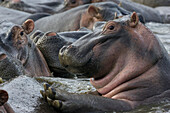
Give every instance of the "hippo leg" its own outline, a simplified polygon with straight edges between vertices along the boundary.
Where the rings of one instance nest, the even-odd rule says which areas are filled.
[[[57,111],[59,111],[63,113],[74,113],[77,111],[79,111],[79,113],[85,113],[92,112],[90,113],[98,112],[96,113],[104,112],[117,111],[121,111],[123,110],[128,111],[132,109],[132,105],[130,104],[131,102],[120,100],[110,99],[105,97],[88,94],[73,94],[63,91],[60,90],[55,88],[50,87],[48,84],[44,84],[44,91],[42,90],[40,91],[43,97],[47,101],[49,105],[54,107]]]

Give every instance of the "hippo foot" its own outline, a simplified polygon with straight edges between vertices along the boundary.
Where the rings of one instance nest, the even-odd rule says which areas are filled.
[[[47,101],[50,106],[54,107],[56,111],[64,112],[68,112],[73,111],[74,107],[75,109],[77,105],[78,107],[78,105],[75,99],[74,98],[74,94],[71,94],[67,92],[60,90],[56,88],[51,88],[53,87],[48,84],[44,84],[44,90],[41,90],[40,92],[44,99]]]

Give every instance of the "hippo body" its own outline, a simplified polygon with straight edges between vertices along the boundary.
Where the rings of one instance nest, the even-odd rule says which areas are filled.
[[[28,20],[22,24],[22,26],[14,24],[10,22],[2,22],[0,25],[0,67],[1,75],[0,75],[2,78],[9,79],[19,75],[26,74],[27,74],[30,76],[49,76],[51,75],[45,60],[42,54],[38,48],[35,45],[27,36],[33,30],[34,26],[34,24],[32,20]]]
[[[40,30],[44,32],[50,31],[57,32],[69,31],[73,31],[77,30],[82,27],[86,27],[90,29],[92,29],[93,24],[97,21],[104,21],[113,20],[114,18],[115,12],[117,12],[117,16],[120,16],[129,14],[131,13],[121,8],[119,8],[117,4],[110,2],[106,2],[104,3],[100,3],[92,4],[95,6],[90,6],[89,4],[74,8],[64,12],[40,19],[35,22],[35,30]]]
[[[91,3],[102,2],[111,1],[113,2],[121,5],[121,7],[131,12],[135,11],[136,12],[141,14],[146,20],[146,22],[152,22],[150,21],[157,22],[163,22],[162,18],[160,16],[159,12],[150,7],[140,4],[127,0],[75,0],[75,3],[72,3],[72,0],[66,0],[65,3],[66,1],[65,9],[68,9],[79,6],[80,5]]]
[[[159,11],[160,14],[163,19],[163,23],[170,23],[170,6],[168,7],[163,6],[161,7],[156,7],[155,10]]]
[[[20,1],[22,0],[16,1],[11,0],[9,1],[4,1],[0,3],[0,5],[5,7],[14,9],[30,13],[47,13],[52,14],[56,13],[59,6],[62,7],[59,5],[63,5],[62,2],[63,1],[55,1],[51,2],[53,1],[49,2],[51,1],[48,2],[44,2],[36,3],[28,1]]]
[[[23,22],[26,18],[27,17],[31,15],[31,14],[19,11],[7,8],[3,7],[0,7],[0,22],[5,21],[9,21],[16,24],[21,24],[21,22]]]
[[[142,14],[142,15],[145,19],[146,22],[160,22],[162,23],[163,21],[161,17],[160,13],[153,8],[140,4],[133,2],[132,2],[128,0],[111,0],[114,2],[119,4],[120,3],[121,3],[121,7],[122,7],[127,10],[132,12],[136,11],[135,12]]]
[[[13,23],[21,25],[22,23],[28,19],[33,19],[31,20],[35,21],[41,18],[48,16],[50,16],[50,14],[44,13],[40,13],[32,14],[28,13],[15,10],[3,7],[0,7],[0,22],[7,21],[9,21]]]
[[[135,12],[134,11],[141,14],[145,19],[146,22],[152,22],[150,21],[155,22],[160,22],[162,23],[163,21],[158,11],[157,11],[153,8],[140,4],[133,2],[129,0],[93,0],[93,2],[99,2],[112,1],[116,3],[121,5],[121,7],[131,12]]]
[[[166,99],[170,100],[170,59],[168,54],[162,44],[157,39],[149,29],[139,22],[139,18],[135,12],[131,16],[127,16],[111,21],[105,23],[95,28],[94,28],[93,32],[86,35],[82,37],[75,42],[70,45],[63,46],[60,50],[59,55],[59,59],[62,66],[66,68],[69,72],[76,74],[86,75],[92,77],[90,81],[92,85],[96,88],[100,96],[93,95],[89,94],[71,94],[67,93],[55,88],[49,87],[49,85],[45,85],[44,90],[46,91],[41,91],[43,97],[47,99],[48,103],[54,107],[58,110],[62,112],[67,112],[72,113],[79,111],[80,113],[97,112],[129,111],[138,107],[142,105],[147,105],[153,103],[158,103],[162,100]]]
[[[132,0],[132,1],[146,5],[152,7],[165,6],[170,6],[170,0]]]

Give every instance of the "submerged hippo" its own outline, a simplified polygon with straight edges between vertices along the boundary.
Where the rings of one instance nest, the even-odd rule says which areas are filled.
[[[132,1],[140,3],[146,5],[153,7],[164,6],[170,6],[170,0],[132,0]]]
[[[33,20],[27,20],[21,25],[23,26],[13,24],[13,23],[2,22],[0,25],[0,70],[1,74],[0,76],[3,78],[10,78],[18,75],[27,74],[31,76],[49,76],[51,75],[45,60],[41,52],[29,38],[30,37],[26,36],[32,32],[34,28],[34,24]]]
[[[103,3],[98,3],[91,5],[89,5],[89,4],[74,8],[64,12],[40,19],[35,22],[35,30],[40,30],[44,32],[50,31],[57,32],[70,31],[74,31],[80,29],[81,27],[85,27],[91,29],[92,29],[94,23],[98,21],[104,21],[113,20],[115,17],[115,12],[116,12],[118,17],[119,16],[130,14],[131,13],[119,7],[118,6],[117,4],[110,2],[105,2]]]
[[[80,113],[95,112],[99,113],[100,112],[129,111],[139,106],[154,103],[165,99],[170,99],[170,61],[169,56],[162,44],[161,44],[149,29],[147,28],[140,22],[136,13],[134,13],[130,16],[126,16],[112,21],[107,22],[104,24],[95,28],[93,33],[90,33],[82,37],[75,42],[70,45],[64,47],[60,49],[59,58],[60,62],[66,69],[72,73],[86,75],[93,78],[91,79],[91,83],[97,90],[100,96],[93,95],[89,94],[70,94],[55,88],[49,87],[49,85],[45,85],[44,90],[46,91],[41,91],[42,96],[47,99],[48,103],[54,107],[58,110],[62,112],[67,112],[72,113],[78,111]]]
[[[18,11],[16,10],[3,7],[0,6],[0,23],[4,21],[9,21],[13,23],[18,24],[20,25],[28,19],[32,19],[34,22],[39,19],[43,17],[50,16],[50,14],[44,13],[40,13],[32,14],[20,11]]]
[[[62,1],[52,1],[46,2],[34,3],[29,1],[15,0],[5,0],[1,2],[0,1],[0,5],[5,7],[15,9],[26,12],[33,13],[48,13],[53,14],[57,12],[57,10],[58,6],[62,4]]]
[[[101,2],[111,1],[111,2],[119,4],[121,7],[127,10],[132,12],[134,11],[141,14],[146,20],[146,22],[151,22],[149,21],[158,22],[163,22],[162,18],[160,16],[159,12],[150,7],[148,7],[144,5],[129,1],[130,0],[65,0],[65,4],[66,4],[64,8],[66,11],[66,9],[70,9],[74,7],[76,7],[80,5],[92,3]]]

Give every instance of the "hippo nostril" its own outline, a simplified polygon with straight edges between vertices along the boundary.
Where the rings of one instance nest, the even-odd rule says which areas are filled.
[[[68,49],[72,48],[72,45],[70,45],[66,48]]]
[[[65,65],[64,68],[68,68],[68,65]]]
[[[67,50],[67,46],[63,46],[60,50],[59,53],[60,55],[64,55],[63,54],[65,50],[66,48]]]

